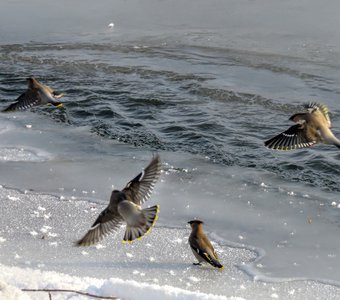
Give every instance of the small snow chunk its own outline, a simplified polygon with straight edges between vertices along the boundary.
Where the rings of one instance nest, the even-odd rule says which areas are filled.
[[[92,190],[92,194],[95,194],[97,192],[94,190]]]
[[[51,237],[57,237],[58,235],[59,234],[55,233],[48,232],[48,236]]]
[[[8,195],[7,197],[9,200],[16,201],[20,200],[20,198]]]
[[[33,236],[35,236],[39,234],[37,232],[33,230],[34,231],[32,231],[29,233]]]
[[[78,199],[74,196],[71,196],[72,201],[73,200]]]
[[[263,182],[259,185],[262,187],[266,187],[264,188],[270,187]]]
[[[45,233],[49,231],[52,227],[45,225],[39,230],[44,233]]]
[[[101,244],[97,244],[95,247],[97,248],[95,249],[102,249],[107,247]]]
[[[339,205],[338,203],[337,208],[340,208],[340,204]]]
[[[66,198],[64,196],[59,196],[61,197],[58,199],[63,200]]]
[[[148,243],[145,245],[148,247],[152,247],[152,244]]]
[[[59,246],[58,245],[58,243],[56,242],[50,242],[49,245],[55,247]]]
[[[110,23],[109,22],[108,27],[112,29],[114,27],[114,23]]]
[[[333,206],[337,206],[337,204],[334,200],[331,204]]]
[[[160,281],[156,278],[154,278],[153,281],[154,283],[158,283]]]
[[[186,207],[186,209],[189,209],[190,207],[189,203]]]
[[[241,240],[243,240],[245,238],[241,235],[240,235],[237,237]]]
[[[2,243],[6,241],[6,239],[1,237],[0,238],[0,243]]]
[[[89,255],[89,253],[83,250],[81,253],[81,254],[85,256],[88,255]]]
[[[49,219],[51,217],[51,213],[47,213],[49,214],[44,214],[43,218],[44,216],[44,219]]]
[[[25,124],[26,128],[30,129],[31,127],[32,129],[32,125],[30,124],[26,124],[26,126]]]
[[[135,275],[139,274],[139,271],[138,270],[134,270],[133,273]]]
[[[46,211],[46,208],[40,206],[39,205],[38,210],[45,211]]]
[[[184,241],[182,239],[178,238],[173,241],[176,243],[180,244]]]
[[[279,299],[277,298],[279,298],[278,294],[274,293],[272,295],[271,293],[271,298]]]
[[[81,192],[84,194],[88,194],[88,192],[84,190]]]
[[[153,257],[151,257],[149,258],[150,262],[156,261],[155,260],[155,258]]]
[[[293,290],[288,291],[289,296],[290,295],[294,295],[295,293],[295,289],[291,289]]]
[[[16,253],[14,257],[16,259],[20,259],[22,257]]]
[[[130,258],[132,258],[134,256],[130,253],[126,253],[126,256]]]
[[[246,288],[244,285],[240,285],[240,289],[243,290],[247,289]]]
[[[45,264],[38,264],[37,266],[38,268],[42,268],[45,267]]]
[[[201,280],[199,278],[192,276],[190,276],[189,279],[190,281],[194,282],[198,282]]]
[[[170,276],[171,274],[173,276],[177,274],[172,270],[170,270],[169,274],[170,272]]]
[[[140,273],[140,276],[143,276],[141,277],[145,276],[145,273]]]
[[[286,193],[290,196],[295,196],[296,194],[292,191]]]

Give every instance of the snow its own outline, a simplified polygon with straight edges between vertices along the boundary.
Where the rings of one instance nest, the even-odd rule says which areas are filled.
[[[124,280],[117,278],[111,278],[106,280],[87,277],[78,277],[56,272],[35,270],[28,268],[8,267],[0,265],[1,272],[0,277],[0,299],[11,299],[24,300],[28,299],[45,300],[47,296],[46,292],[22,292],[21,289],[66,289],[79,291],[100,296],[117,297],[124,299],[140,299],[138,300],[162,299],[209,300],[241,300],[245,298],[237,297],[228,297],[198,292],[194,292],[166,285],[162,286],[154,284],[143,283],[133,280]],[[53,299],[84,299],[83,296],[72,293],[53,292]]]

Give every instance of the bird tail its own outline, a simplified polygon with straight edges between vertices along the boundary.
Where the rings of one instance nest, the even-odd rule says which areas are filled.
[[[60,108],[58,107],[63,107],[64,105],[60,102],[54,101],[49,102],[54,106]]]
[[[212,258],[211,261],[211,265],[215,267],[220,269],[221,270],[225,269],[224,268],[224,266],[216,259]]]
[[[142,210],[141,212],[145,219],[145,224],[138,226],[133,226],[127,225],[125,233],[123,240],[123,243],[131,243],[136,239],[141,239],[144,235],[148,234],[152,227],[156,222],[158,218],[159,209],[159,205],[156,205]]]

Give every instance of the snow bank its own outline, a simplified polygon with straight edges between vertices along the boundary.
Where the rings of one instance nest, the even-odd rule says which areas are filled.
[[[0,265],[0,299],[18,299],[22,300],[30,299],[45,300],[47,296],[45,292],[22,292],[21,289],[71,289],[97,295],[104,296],[118,297],[124,299],[136,299],[140,300],[161,299],[182,299],[189,300],[193,299],[226,300],[241,300],[244,298],[220,296],[198,292],[189,291],[167,285],[162,286],[154,284],[141,283],[131,280],[124,280],[117,278],[111,278],[106,280],[87,277],[83,278],[67,275],[62,273],[19,268]],[[84,296],[73,293],[66,293],[52,292],[53,299],[84,299]]]

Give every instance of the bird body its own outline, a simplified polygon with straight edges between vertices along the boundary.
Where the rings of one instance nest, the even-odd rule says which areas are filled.
[[[331,130],[331,123],[328,112],[327,106],[319,103],[310,103],[305,105],[306,112],[295,114],[288,119],[298,124],[292,126],[287,130],[265,142],[265,146],[271,149],[278,150],[292,150],[300,148],[306,148],[318,143],[331,144],[340,148],[340,140],[335,137]]]
[[[159,206],[157,205],[144,209],[140,207],[150,196],[155,184],[160,176],[161,170],[161,164],[159,156],[157,154],[145,169],[127,184],[125,188],[121,191],[117,190],[112,191],[109,205],[100,214],[90,229],[81,240],[76,243],[79,246],[89,246],[95,244],[109,234],[115,231],[124,221],[126,224],[126,230],[123,241],[130,243],[148,233],[157,220],[159,211]]]
[[[200,264],[203,262],[209,263],[211,265],[217,268],[222,269],[224,268],[222,264],[218,261],[218,257],[211,243],[206,235],[203,230],[203,222],[198,220],[194,220],[187,222],[191,225],[192,231],[189,237],[189,244],[194,255]]]
[[[52,89],[48,86],[44,85],[34,78],[30,77],[31,78],[27,78],[28,85],[28,89],[21,95],[16,99],[16,101],[3,110],[3,112],[16,111],[20,111],[25,110],[34,106],[42,105],[47,104],[51,104],[57,107],[63,106],[63,104],[57,100],[63,96],[63,94],[58,94]]]

